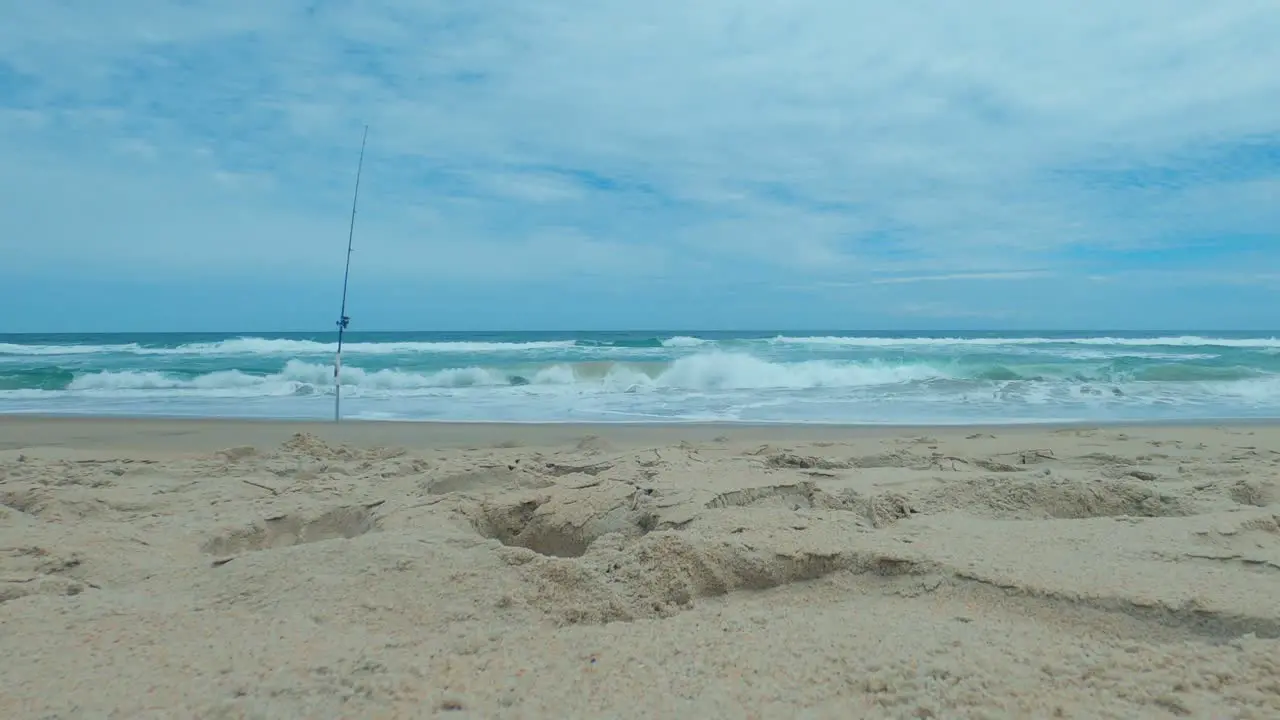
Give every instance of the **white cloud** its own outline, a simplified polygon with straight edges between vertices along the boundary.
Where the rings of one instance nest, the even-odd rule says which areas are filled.
[[[962,280],[974,281],[979,280],[1021,280],[1047,277],[1051,273],[1043,270],[1027,270],[1021,271],[952,273],[941,275],[926,275],[891,277],[877,278],[870,281],[871,284],[905,284],[925,282],[942,282]]]
[[[1105,262],[1105,249],[1175,247],[1190,239],[1275,233],[1280,224],[1280,187],[1272,176],[1203,168],[1203,153],[1249,140],[1280,142],[1275,98],[1280,97],[1280,10],[1272,0],[1152,0],[1030,3],[998,0],[964,4],[814,0],[592,3],[380,0],[337,3],[211,1],[180,4],[125,0],[15,4],[0,33],[0,188],[19,210],[0,217],[0,238],[18,238],[13,268],[73,262],[234,273],[240,265],[329,273],[340,258],[360,127],[372,125],[358,233],[369,272],[486,281],[522,276],[697,277],[718,266],[755,280],[786,272],[792,280],[902,284],[965,279],[1019,279],[1046,267],[1072,271],[1056,254],[1084,247],[1094,254],[1070,262]],[[1132,178],[1155,169],[1177,174],[1181,181],[1140,188],[1102,186],[1095,173]]]
[[[890,307],[890,313],[899,316],[946,320],[963,319],[996,320],[1002,320],[1010,317],[1013,313],[1006,311],[989,311],[973,310],[955,306],[950,304],[935,302],[911,303],[900,306]]]
[[[582,200],[587,194],[581,187],[553,174],[516,172],[504,173],[485,173],[475,172],[474,182],[489,189],[499,198],[536,203],[550,203]]]

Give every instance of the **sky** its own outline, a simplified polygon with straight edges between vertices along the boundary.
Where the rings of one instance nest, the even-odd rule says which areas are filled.
[[[0,0],[0,303],[0,332],[328,330],[337,317],[361,133],[369,126],[355,230],[349,311],[353,329],[1280,329],[1280,15],[1277,0],[872,2],[868,0],[635,1],[358,0]]]

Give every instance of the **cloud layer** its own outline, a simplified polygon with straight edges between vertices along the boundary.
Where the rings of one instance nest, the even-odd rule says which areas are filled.
[[[482,322],[492,310],[480,298],[515,293],[550,310],[512,319],[551,325],[584,322],[556,291],[617,303],[618,323],[670,324],[690,302],[729,304],[690,318],[742,326],[765,324],[852,326],[874,317],[906,323],[1110,324],[1176,325],[1188,314],[1169,305],[1177,288],[1196,288],[1196,308],[1206,323],[1257,324],[1280,267],[1280,12],[1273,0],[1032,3],[992,0],[953,6],[918,1],[621,2],[353,1],[83,2],[16,3],[0,34],[0,189],[13,209],[0,215],[6,278],[64,280],[104,272],[136,285],[182,277],[269,298],[269,277],[331,286],[340,266],[361,127],[371,125],[357,237],[359,278],[399,295],[419,284],[473,298],[456,323]],[[416,325],[420,317],[387,304],[383,325]],[[1050,293],[1064,301],[1027,304]]]

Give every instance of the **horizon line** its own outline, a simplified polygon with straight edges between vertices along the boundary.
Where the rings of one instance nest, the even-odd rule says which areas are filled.
[[[702,333],[726,334],[731,333],[819,333],[830,336],[875,337],[877,333],[935,335],[961,333],[1011,333],[1022,334],[1039,332],[1061,334],[1101,333],[1202,335],[1206,333],[1280,333],[1280,328],[1047,328],[1025,327],[1021,328],[885,329],[795,328],[737,328],[723,329],[701,328],[621,328],[599,329],[568,328],[530,329],[371,329],[347,330],[345,334],[406,334],[410,333],[475,335],[482,334],[619,333],[644,333],[692,336]],[[113,330],[99,331],[79,330],[0,332],[1,337],[92,335],[225,335],[256,336],[265,334],[294,335],[304,334],[313,335],[337,334],[337,330]]]

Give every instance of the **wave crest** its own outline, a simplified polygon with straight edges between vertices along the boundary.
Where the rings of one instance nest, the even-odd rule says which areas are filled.
[[[173,347],[155,347],[131,343],[116,345],[35,345],[0,343],[0,355],[25,356],[82,355],[111,353],[141,355],[209,355],[320,355],[337,353],[337,343],[277,338],[243,337],[213,342],[184,344]],[[575,340],[558,341],[500,342],[461,341],[421,342],[348,342],[343,345],[344,352],[356,354],[387,355],[421,353],[448,353],[453,354],[511,352],[564,349],[575,347]]]
[[[343,366],[342,385],[356,390],[396,392],[456,388],[512,386],[580,386],[607,391],[633,391],[641,388],[689,390],[693,391],[857,387],[947,377],[945,371],[925,365],[854,364],[819,361],[776,363],[740,353],[713,352],[692,355],[667,363],[590,362],[557,364],[513,370],[468,366],[423,373],[396,369],[368,370],[352,365]],[[331,366],[293,359],[280,372],[262,375],[227,370],[192,376],[154,371],[103,371],[75,376],[65,390],[91,393],[170,390],[191,393],[285,395],[330,391],[333,382]]]
[[[769,341],[774,344],[855,347],[959,346],[992,347],[1038,345],[1071,345],[1149,347],[1219,347],[1242,348],[1280,348],[1280,338],[1218,338],[1202,336],[1186,335],[1180,336],[1145,337],[1065,337],[1061,338],[1043,337],[987,337],[983,338],[947,337],[880,337],[818,336],[806,337],[776,336]]]
[[[434,370],[386,369],[371,370],[350,363],[343,367],[342,384],[354,390],[389,395],[438,390],[491,387],[543,388],[568,385],[583,391],[684,390],[694,392],[855,388],[951,380],[973,388],[1011,383],[1106,384],[1149,383],[1207,383],[1275,377],[1256,368],[1185,363],[1138,365],[1122,360],[1086,368],[1069,364],[976,364],[957,361],[814,360],[783,362],[742,352],[712,351],[692,353],[672,360],[647,362],[599,360],[502,367],[464,366]],[[279,372],[248,372],[231,368],[200,374],[146,370],[107,370],[72,375],[59,369],[61,390],[90,393],[174,391],[180,394],[251,395],[270,396],[332,392],[332,366],[296,358],[289,360]],[[52,390],[51,378],[44,378],[41,387]]]

